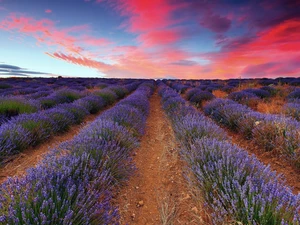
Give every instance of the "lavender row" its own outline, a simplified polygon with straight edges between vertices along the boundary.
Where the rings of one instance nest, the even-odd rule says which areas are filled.
[[[133,149],[139,145],[139,138],[142,133],[149,110],[149,98],[153,90],[153,83],[142,83],[136,91],[97,118],[90,126],[81,131],[74,139],[61,145],[59,149],[55,150],[49,155],[35,168],[29,170],[24,178],[11,178],[0,187],[0,223],[17,225],[22,224],[63,224],[67,225],[76,224],[81,225],[118,224],[119,217],[117,208],[113,207],[111,203],[112,193],[112,187],[128,177],[133,169],[129,153]]]
[[[87,115],[91,113],[95,113],[107,106],[112,104],[119,99],[124,97],[128,93],[127,86],[132,91],[138,86],[139,82],[135,82],[124,87],[119,86],[111,89],[104,89],[93,95],[87,96],[68,104],[60,104],[52,109],[44,110],[35,113],[27,114],[23,114],[15,117],[0,127],[0,165],[9,157],[23,151],[31,146],[35,146],[45,141],[51,136],[65,132],[74,124],[80,124]]]
[[[56,105],[66,103],[70,103],[80,98],[85,97],[86,93],[76,91],[69,89],[63,89],[56,91],[46,97],[42,97],[38,99],[33,99],[27,98],[23,96],[10,96],[12,97],[5,96],[0,97],[0,125],[8,121],[12,118],[22,114],[27,114],[37,112],[46,109],[52,108]]]
[[[300,167],[300,154],[299,150],[300,146],[300,123],[293,119],[282,115],[273,115],[256,112],[249,108],[234,101],[229,99],[215,99],[214,95],[209,92],[203,91],[197,88],[193,88],[188,90],[185,94],[185,98],[192,103],[196,105],[201,105],[202,102],[214,99],[213,101],[204,107],[204,112],[218,122],[237,132],[241,133],[247,139],[253,139],[255,143],[266,151],[276,151],[281,154],[286,155],[288,159],[292,161],[296,166]],[[284,108],[286,115],[299,119],[300,105],[295,101],[287,104]],[[270,96],[273,89],[269,87],[264,89],[269,91]],[[235,99],[236,101],[240,100],[246,102],[247,98]],[[262,90],[256,89],[251,89],[262,93]],[[236,94],[239,92],[234,92],[232,94]],[[256,95],[255,98],[259,98]]]
[[[77,91],[84,91],[88,89],[99,88],[103,88],[112,85],[118,84],[125,85],[132,82],[138,81],[139,80],[127,79],[129,80],[123,79],[102,79],[96,78],[98,79],[92,78],[65,78],[61,79],[53,78],[44,78],[32,79],[28,78],[22,79],[9,78],[0,80],[0,95],[5,96],[18,95],[22,95],[31,97],[39,96],[39,93],[43,95],[43,94],[47,95],[46,91],[51,91],[63,88],[65,88]]]
[[[204,107],[205,114],[209,116],[219,123],[223,124],[234,131],[241,133],[246,139],[252,139],[255,143],[266,151],[276,151],[286,156],[295,163],[296,166],[300,166],[300,124],[297,120],[279,115],[265,114],[254,111],[246,106],[237,103],[231,100],[225,99],[215,99]]]
[[[293,195],[290,189],[279,176],[268,167],[259,162],[255,156],[251,156],[244,150],[230,143],[224,131],[201,113],[192,107],[173,90],[167,87],[163,84],[160,84],[160,93],[162,97],[163,107],[171,121],[176,135],[182,147],[182,153],[189,165],[190,170],[195,177],[188,180],[199,189],[203,194],[207,211],[212,213],[211,219],[212,224],[288,224],[300,224],[300,196]]]

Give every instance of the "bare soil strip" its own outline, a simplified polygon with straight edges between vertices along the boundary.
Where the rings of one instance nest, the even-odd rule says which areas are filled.
[[[136,172],[130,179],[125,187],[121,188],[116,198],[115,203],[119,208],[121,216],[120,223],[123,224],[179,224],[198,224],[197,216],[195,216],[199,210],[194,204],[182,171],[183,164],[178,154],[178,148],[171,125],[161,109],[160,98],[156,91],[150,100],[150,114],[147,121],[146,131],[141,141],[140,147],[134,154],[134,162],[137,168]]]
[[[109,106],[94,114],[88,115],[81,124],[77,125],[72,125],[69,131],[60,135],[50,137],[47,141],[39,145],[28,149],[19,154],[6,164],[2,167],[0,167],[0,184],[4,182],[8,177],[17,176],[21,176],[25,174],[26,170],[37,165],[41,161],[47,152],[48,152],[52,149],[58,146],[63,142],[70,140],[76,135],[78,134],[80,130],[87,126],[93,121],[102,113],[107,109],[113,106]]]

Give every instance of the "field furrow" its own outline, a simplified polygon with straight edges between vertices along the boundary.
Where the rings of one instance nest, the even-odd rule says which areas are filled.
[[[115,203],[119,206],[121,217],[121,224],[198,224],[198,221],[194,214],[197,209],[192,201],[186,182],[183,176],[183,163],[179,156],[177,143],[171,126],[162,110],[159,96],[156,91],[150,100],[150,112],[146,126],[145,135],[142,137],[140,147],[134,152],[133,161],[136,166],[136,172],[129,180],[125,187],[120,190]]]

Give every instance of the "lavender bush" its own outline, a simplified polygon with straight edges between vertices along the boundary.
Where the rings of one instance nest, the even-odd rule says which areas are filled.
[[[284,112],[285,115],[290,116],[294,118],[299,121],[300,121],[300,103],[295,102],[291,102],[289,103],[288,103],[283,106]]]

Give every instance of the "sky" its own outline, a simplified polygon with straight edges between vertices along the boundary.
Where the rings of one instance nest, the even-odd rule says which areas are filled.
[[[298,77],[300,76],[300,1],[294,0],[143,0],[0,0],[0,77],[14,76],[33,77],[49,76],[123,78],[209,79]]]

